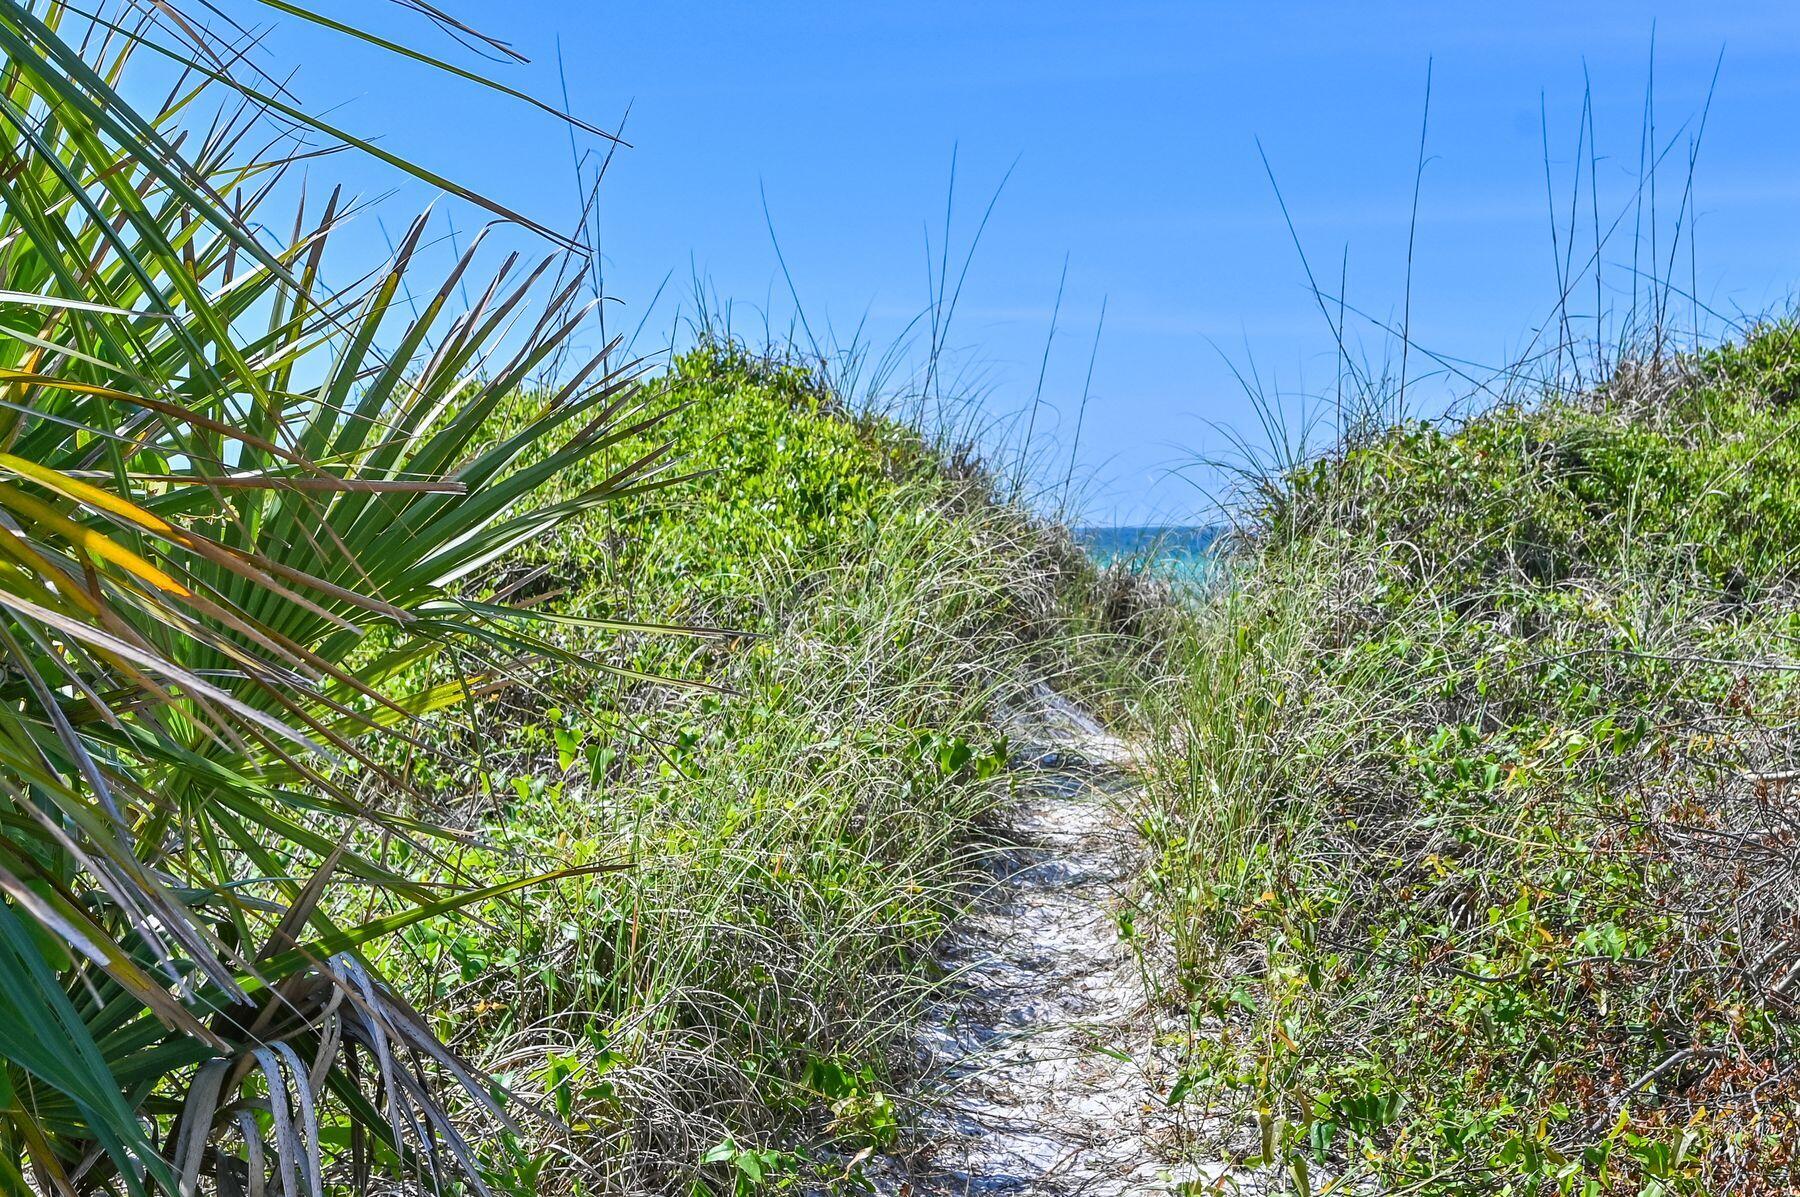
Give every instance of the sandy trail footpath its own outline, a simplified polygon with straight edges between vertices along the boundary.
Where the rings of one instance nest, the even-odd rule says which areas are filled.
[[[920,1110],[901,1154],[872,1163],[867,1173],[885,1195],[965,1194],[1104,1197],[1171,1192],[1175,1185],[1157,1147],[1169,1141],[1170,1122],[1159,1096],[1169,1091],[1173,1067],[1155,1050],[1140,962],[1120,934],[1118,916],[1141,849],[1119,821],[1114,797],[1131,782],[1128,750],[1077,709],[1041,686],[1012,720],[1022,758],[1017,797],[1006,812],[987,866],[991,882],[940,947],[939,961],[951,978],[914,1035],[922,1071],[911,1100]]]

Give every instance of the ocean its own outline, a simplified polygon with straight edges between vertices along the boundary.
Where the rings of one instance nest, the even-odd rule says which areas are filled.
[[[1210,568],[1211,550],[1222,529],[1217,526],[1163,526],[1085,527],[1074,529],[1075,537],[1102,567],[1122,561],[1177,580],[1202,581]]]

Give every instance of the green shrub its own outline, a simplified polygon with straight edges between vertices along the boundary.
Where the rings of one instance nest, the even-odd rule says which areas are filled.
[[[1788,798],[1800,665],[1793,652],[1800,476],[1792,400],[1800,333],[1786,325],[1657,371],[1628,370],[1590,396],[1497,410],[1452,427],[1411,424],[1373,435],[1288,477],[1226,572],[1230,581],[1187,613],[1180,678],[1140,693],[1140,714],[1157,749],[1144,820],[1162,854],[1152,877],[1178,956],[1175,994],[1195,1024],[1178,1100],[1199,1108],[1260,1110],[1263,1139],[1206,1146],[1282,1169],[1436,1192],[1691,1193],[1784,1190],[1797,1180],[1790,1152],[1800,1100],[1788,1044],[1795,1030],[1789,973],[1800,869]]]
[[[573,1152],[523,1141],[498,1170],[556,1190],[747,1191],[843,1171],[843,1158],[894,1138],[895,1032],[929,991],[932,942],[955,912],[981,840],[980,819],[1006,792],[1007,747],[993,721],[993,700],[1059,654],[1064,593],[1087,576],[1046,528],[993,501],[978,481],[950,479],[926,446],[902,426],[845,410],[808,372],[724,345],[703,345],[644,386],[671,418],[585,468],[598,478],[670,441],[681,486],[629,496],[525,550],[525,561],[492,583],[554,617],[606,620],[626,611],[666,623],[731,628],[729,637],[678,638],[566,625],[563,646],[621,671],[598,683],[590,673],[534,678],[439,729],[462,771],[417,764],[418,775],[482,837],[456,864],[479,877],[602,861],[628,861],[626,870],[549,885],[460,924],[422,929],[393,945],[392,971],[422,978],[413,995],[469,1052],[575,1123]],[[637,675],[686,678],[726,690],[672,688]],[[499,429],[533,407],[523,396]],[[577,471],[563,485],[578,493],[588,481]]]

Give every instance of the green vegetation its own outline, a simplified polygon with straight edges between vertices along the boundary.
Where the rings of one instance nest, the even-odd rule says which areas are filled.
[[[140,113],[120,91],[145,35],[54,3],[0,0],[0,1194],[370,1192],[752,1194],[855,1179],[857,1159],[897,1141],[896,1034],[930,989],[930,947],[958,906],[1009,773],[997,713],[1020,687],[1078,679],[1143,745],[1144,908],[1118,918],[1186,1023],[1170,1104],[1192,1113],[1193,1149],[1283,1171],[1301,1192],[1373,1181],[1389,1192],[1693,1195],[1797,1188],[1800,838],[1800,327],[1770,326],[1733,348],[1625,369],[1593,394],[1495,410],[1461,424],[1364,428],[1329,455],[1269,480],[1211,589],[1175,597],[1088,565],[1063,531],[1021,513],[964,455],[841,402],[815,373],[709,338],[649,380],[563,359],[582,317],[568,262],[499,275],[470,311],[452,314],[478,250],[422,285],[423,220],[366,284],[338,291],[327,240],[344,212],[265,213],[288,161],[250,152],[271,114],[485,203],[234,78],[236,51],[154,5],[184,72],[160,110]]]
[[[899,1116],[891,1094],[893,1032],[924,994],[929,946],[956,907],[984,814],[1005,792],[1006,743],[991,724],[993,698],[1056,660],[1061,591],[1086,575],[1071,548],[970,481],[947,477],[935,452],[898,424],[846,412],[809,373],[715,344],[682,357],[652,388],[677,413],[653,435],[672,439],[691,482],[620,502],[536,545],[496,584],[562,618],[608,620],[622,608],[663,622],[733,628],[731,638],[616,637],[571,625],[565,646],[635,671],[710,681],[732,694],[582,674],[534,679],[445,732],[455,738],[425,781],[440,803],[462,806],[484,842],[457,858],[458,869],[495,878],[590,862],[626,863],[621,871],[541,886],[463,922],[420,925],[391,941],[382,958],[395,974],[419,977],[412,995],[458,1045],[575,1129],[568,1143],[527,1139],[494,1166],[516,1190],[715,1192],[839,1173],[859,1149],[891,1145]],[[636,459],[649,439],[612,449],[621,462]]]
[[[1055,663],[1062,587],[1086,576],[1078,553],[901,425],[848,412],[806,372],[710,343],[645,383],[564,356],[580,322],[580,272],[550,261],[475,288],[476,248],[430,282],[417,277],[426,222],[409,229],[389,266],[344,291],[327,241],[345,212],[270,213],[287,160],[258,146],[270,112],[480,203],[484,200],[322,124],[233,73],[236,52],[160,4],[161,26],[122,6],[74,16],[63,4],[0,0],[0,1062],[0,1193],[365,1192],[384,1183],[465,1192],[741,1192],[789,1186],[896,1136],[888,1050],[926,982],[929,945],[957,904],[984,813],[1005,791],[1006,744],[993,725],[994,697]],[[138,112],[120,92],[133,56],[155,52],[188,67],[158,111]]]
[[[583,666],[555,637],[565,628],[519,590],[474,601],[495,563],[611,500],[654,494],[660,393],[610,376],[604,360],[568,362],[558,389],[521,398],[580,325],[576,286],[540,293],[545,271],[503,270],[468,312],[446,310],[476,250],[427,287],[411,276],[425,221],[404,235],[392,265],[339,290],[328,237],[344,216],[336,196],[309,216],[264,212],[286,162],[257,148],[270,104],[300,126],[329,131],[225,73],[234,54],[162,5],[171,28],[141,23],[142,14],[0,0],[0,874],[0,1193],[180,1192],[368,1190],[372,1171],[479,1189],[496,1156],[494,1129],[526,1130],[493,1098],[493,1083],[452,1055],[402,989],[435,978],[384,974],[393,938],[433,937],[535,881],[529,873],[475,878],[466,811],[433,800],[434,779],[451,776],[425,719],[452,706],[491,703],[510,674]],[[118,91],[149,30],[188,67],[157,111],[141,113]],[[531,854],[540,885],[633,865],[643,843],[614,855]],[[631,575],[613,574],[618,605],[632,608]]]
[[[1797,854],[1792,727],[1800,708],[1800,558],[1799,330],[1785,324],[1692,359],[1624,369],[1593,395],[1496,410],[1453,427],[1410,424],[1360,435],[1336,453],[1271,480],[1216,594],[1155,622],[1143,653],[1161,682],[1136,688],[1136,709],[1152,759],[1142,823],[1160,855],[1146,882],[1165,917],[1176,959],[1173,996],[1192,1024],[1175,1101],[1195,1114],[1198,1144],[1284,1170],[1303,1191],[1375,1177],[1393,1192],[1646,1194],[1788,1191],[1800,1177],[1792,1155],[1800,1097],[1793,1061]],[[1236,1111],[1262,1129],[1238,1140],[1199,1116]]]

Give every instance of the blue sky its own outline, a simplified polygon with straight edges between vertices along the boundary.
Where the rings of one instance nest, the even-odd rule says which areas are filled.
[[[1661,258],[1683,201],[1688,145],[1722,51],[1723,61],[1697,164],[1675,275],[1724,316],[1783,309],[1800,268],[1800,7],[1773,4],[1233,5],[1124,0],[1102,6],[1031,3],[588,3],[521,0],[467,14],[533,58],[502,77],[549,99],[559,95],[558,42],[575,111],[606,126],[631,113],[601,194],[601,226],[614,328],[648,322],[640,350],[664,345],[695,277],[732,305],[733,326],[750,337],[788,329],[793,309],[765,221],[764,201],[811,328],[886,346],[928,302],[927,241],[939,248],[953,151],[957,162],[952,267],[1002,178],[1011,172],[974,258],[948,341],[960,380],[1000,419],[1030,407],[1066,255],[1067,279],[1035,437],[1037,479],[1053,493],[1062,476],[1102,303],[1107,307],[1078,458],[1085,516],[1100,523],[1201,519],[1220,475],[1199,463],[1262,433],[1237,375],[1252,374],[1297,424],[1302,398],[1331,390],[1337,357],[1257,152],[1261,139],[1320,282],[1333,292],[1347,255],[1348,302],[1382,323],[1399,323],[1427,61],[1433,90],[1414,256],[1410,329],[1418,346],[1450,357],[1499,366],[1533,345],[1559,293],[1547,207],[1539,97],[1548,120],[1553,189],[1566,224],[1586,74],[1593,88],[1601,224],[1634,208],[1653,23],[1657,136],[1675,146],[1657,179]],[[553,225],[572,226],[578,206],[567,130],[551,118],[320,36],[283,27],[270,42],[272,59],[301,64],[296,89],[342,122]],[[1628,215],[1601,255],[1605,307],[1629,306],[1634,217]],[[350,239],[371,253],[429,194],[403,186]],[[313,169],[376,194],[391,185],[377,169],[336,158]],[[1351,338],[1373,359],[1398,351],[1376,324],[1350,319]],[[1416,401],[1429,408],[1468,386],[1427,377],[1412,383]],[[1585,146],[1576,258],[1593,251]],[[445,39],[407,19],[382,17],[393,31],[448,51]],[[1590,275],[1570,307],[1585,319],[1595,309]],[[1427,375],[1430,358],[1415,350],[1411,371]],[[447,208],[466,228],[478,215]]]

